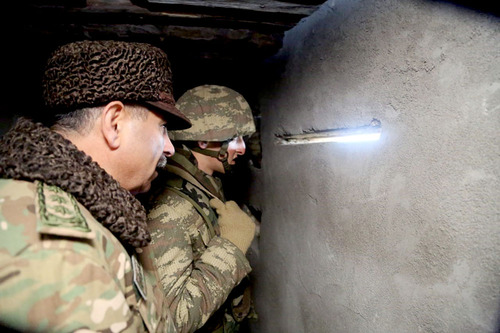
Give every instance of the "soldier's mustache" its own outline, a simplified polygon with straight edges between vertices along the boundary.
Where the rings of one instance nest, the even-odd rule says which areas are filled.
[[[167,160],[166,156],[162,154],[157,164],[156,168],[159,169],[163,169],[165,168],[167,164]]]

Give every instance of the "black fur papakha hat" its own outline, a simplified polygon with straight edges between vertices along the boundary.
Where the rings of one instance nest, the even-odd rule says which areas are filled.
[[[149,44],[117,41],[79,41],[62,46],[55,51],[48,60],[43,79],[43,96],[46,107],[58,113],[70,112],[85,107],[90,107],[104,105],[112,101],[117,100],[127,103],[141,104],[161,113],[166,118],[168,129],[185,129],[191,127],[190,121],[176,108],[172,90],[172,74],[167,55],[160,49]]]

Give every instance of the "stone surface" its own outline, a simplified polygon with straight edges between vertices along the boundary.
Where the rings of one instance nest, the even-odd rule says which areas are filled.
[[[327,2],[314,14],[286,33],[282,51],[276,56],[287,65],[277,79],[263,87],[261,94],[263,157],[260,179],[262,191],[253,199],[262,206],[259,263],[255,265],[257,311],[261,319],[254,326],[254,332],[382,332],[498,332],[500,312],[500,135],[500,23],[498,17],[444,2],[396,0],[343,1]],[[373,117],[382,122],[382,137],[378,142],[351,144],[320,144],[285,146],[275,144],[275,134],[367,125]]]

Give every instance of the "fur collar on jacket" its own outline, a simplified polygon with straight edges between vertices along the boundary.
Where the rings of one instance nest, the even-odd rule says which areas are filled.
[[[114,234],[125,246],[144,247],[150,242],[150,235],[146,228],[146,216],[144,208],[136,198],[128,191],[123,188],[103,169],[87,155],[59,134],[40,124],[21,118],[16,123],[12,129],[0,140],[0,177],[31,181],[42,181],[47,184],[57,186],[71,194],[84,206],[89,210],[94,217]]]

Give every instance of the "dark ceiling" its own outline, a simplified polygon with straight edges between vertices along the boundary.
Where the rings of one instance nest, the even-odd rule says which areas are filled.
[[[3,61],[7,64],[4,70],[11,84],[8,88],[8,97],[24,100],[29,95],[30,109],[37,110],[37,105],[39,78],[44,62],[51,51],[59,45],[72,41],[88,39],[98,40],[107,39],[147,42],[166,50],[171,62],[174,76],[174,93],[178,96],[188,89],[197,85],[207,83],[228,85],[250,99],[255,92],[255,86],[261,84],[269,73],[266,62],[281,49],[285,33],[316,10],[325,0],[287,0],[283,1],[255,0],[186,0],[182,1],[166,0],[35,0],[19,1],[11,1],[10,8],[3,10],[2,30],[4,43]]]
[[[226,85],[242,93],[247,98],[255,113],[259,113],[256,94],[266,88],[265,83],[270,82],[273,75],[279,75],[284,62],[274,57],[282,46],[285,33],[317,10],[326,0],[284,0],[280,1],[260,0],[12,0],[3,4],[0,33],[2,37],[2,77],[7,84],[1,90],[3,103],[0,103],[0,113],[5,120],[9,115],[39,112],[39,87],[41,70],[48,55],[57,46],[67,42],[86,39],[108,39],[147,42],[166,50],[171,62],[174,76],[174,92],[177,97],[189,88],[205,83]],[[491,2],[479,0],[455,0],[450,2],[471,6],[476,9],[489,11],[498,10]]]
[[[144,41],[160,44],[171,52],[181,53],[193,60],[204,59],[221,59],[226,60],[264,58],[274,54],[280,48],[284,32],[294,26],[303,18],[313,13],[322,1],[294,0],[290,1],[238,0],[223,1],[217,0],[193,1],[151,0],[76,0],[71,1],[41,0],[24,2],[24,11],[29,19],[26,23],[26,32],[52,42],[81,39],[127,39]]]

